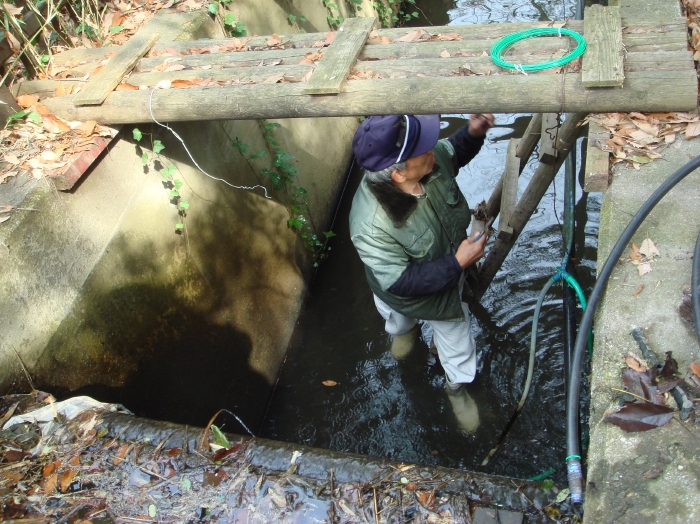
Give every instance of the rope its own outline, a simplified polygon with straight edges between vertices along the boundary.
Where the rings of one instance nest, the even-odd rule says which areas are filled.
[[[538,28],[526,30],[510,34],[497,41],[491,48],[490,53],[493,62],[500,67],[513,70],[525,74],[529,71],[539,71],[551,68],[562,66],[579,57],[586,51],[586,43],[582,35],[574,31],[560,27],[558,28]],[[576,41],[577,45],[575,49],[564,56],[554,60],[527,65],[510,63],[505,61],[500,57],[512,47],[518,41],[530,38],[549,35],[568,36]]]

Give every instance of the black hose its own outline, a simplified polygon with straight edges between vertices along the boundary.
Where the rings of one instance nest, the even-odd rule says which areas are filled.
[[[700,232],[696,241],[692,269],[692,278],[691,282],[692,288],[692,307],[695,325],[696,336],[700,345],[700,289],[699,291],[700,283]]]
[[[625,229],[611,251],[599,275],[595,285],[589,297],[588,306],[583,314],[575,344],[574,352],[571,363],[571,372],[567,396],[566,416],[567,428],[567,469],[572,502],[579,503],[583,501],[583,478],[581,466],[578,427],[580,382],[583,359],[586,349],[588,332],[591,328],[595,311],[604,291],[610,276],[615,266],[627,245],[643,221],[655,206],[675,185],[700,166],[700,155],[686,164],[669,177],[647,200],[640,208]],[[695,270],[698,260],[696,245],[696,258],[693,265]],[[697,286],[692,290],[697,296]],[[697,328],[697,312],[696,314],[696,330]]]

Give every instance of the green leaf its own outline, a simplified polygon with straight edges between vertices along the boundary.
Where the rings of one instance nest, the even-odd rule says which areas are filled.
[[[290,22],[292,22],[296,21],[297,17],[295,15],[291,14],[290,13],[287,17]]]
[[[153,145],[153,152],[157,154],[161,152],[161,151],[165,149],[165,147],[160,140],[154,140]]]
[[[212,433],[214,437],[214,443],[218,445],[222,446],[226,448],[230,448],[231,446],[225,435],[221,431],[217,426],[212,424],[211,427]]]
[[[142,133],[138,128],[134,128],[132,132],[133,136],[133,137],[136,141],[140,141],[141,140],[143,136]]]
[[[175,167],[172,164],[161,171],[162,176],[167,179],[168,178],[173,175],[176,171]],[[179,185],[182,185],[181,181]]]
[[[234,14],[232,13],[228,13],[224,18],[224,23],[225,25],[234,26],[236,22],[236,18]]]
[[[185,491],[190,491],[191,489],[191,483],[190,479],[184,477],[181,481],[181,485]],[[179,229],[183,229],[182,228],[177,226],[184,226],[180,223],[175,226]]]
[[[184,224],[181,222],[180,222],[175,225],[175,226],[177,230],[181,230],[184,228]],[[189,481],[188,479],[184,479],[183,482],[183,484],[186,480],[189,485]],[[189,490],[189,486],[185,489]]]
[[[215,16],[218,12],[218,3],[214,2],[208,4],[208,11],[210,14]]]
[[[118,26],[110,26],[109,28],[110,32],[116,35],[124,29],[124,27],[120,25],[116,25]]]
[[[645,157],[636,155],[634,156],[630,156],[626,157],[626,160],[630,160],[630,161],[642,164],[646,164],[652,162],[652,159]]]
[[[42,120],[41,116],[38,113],[34,112],[30,112],[27,117],[28,119],[37,124],[41,124]]]
[[[144,165],[148,163],[149,159],[148,154],[144,152],[141,158],[141,160]]]
[[[571,491],[567,488],[562,490],[557,494],[557,496],[555,502],[558,503],[562,503],[569,496],[570,492]]]
[[[16,120],[20,120],[30,113],[30,111],[28,110],[21,110],[8,117],[7,121],[8,123]]]
[[[542,490],[547,491],[551,490],[554,486],[554,482],[550,479],[546,479],[542,481],[541,486]]]
[[[180,196],[178,191],[174,189],[170,191],[169,196],[175,198],[173,197],[178,197]]]
[[[415,18],[418,18],[419,16],[418,12],[412,12],[411,15],[412,16]]]
[[[157,515],[157,508],[154,504],[150,504],[148,510],[149,515],[152,519],[153,518]]]
[[[298,218],[299,217],[293,217],[295,218],[290,218],[288,221],[288,226],[294,229],[301,230],[303,226],[303,221]]]
[[[179,207],[182,209],[189,209],[189,205],[188,201],[184,200],[179,203]]]
[[[307,22],[307,18],[304,16],[301,15],[298,17],[301,22]]]
[[[175,189],[179,190],[181,186],[182,188],[183,183],[181,180],[177,179],[173,180],[173,182]]]
[[[332,231],[326,231],[328,232],[323,232],[326,238],[331,238],[337,236],[337,234]]]
[[[244,153],[248,150],[250,146],[249,145],[242,142],[237,137],[235,141],[232,142],[232,145],[242,153]]]
[[[50,60],[50,56],[48,55],[42,55],[40,60],[42,64],[48,64],[48,63]]]

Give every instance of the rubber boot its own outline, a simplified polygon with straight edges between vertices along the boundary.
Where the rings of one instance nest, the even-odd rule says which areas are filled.
[[[467,434],[473,434],[478,428],[480,424],[480,420],[478,406],[467,390],[464,384],[453,384],[446,379],[446,389],[447,395],[458,423],[459,428]]]
[[[390,349],[393,356],[398,360],[403,360],[411,352],[417,341],[420,330],[419,325],[417,324],[403,335],[395,335],[393,338]]]

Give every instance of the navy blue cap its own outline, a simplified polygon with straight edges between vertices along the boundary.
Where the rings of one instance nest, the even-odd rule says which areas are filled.
[[[354,136],[352,144],[353,151],[360,166],[371,171],[379,171],[410,158],[421,155],[431,150],[438,141],[440,129],[440,120],[438,115],[395,115],[391,116],[371,116],[361,123]]]

